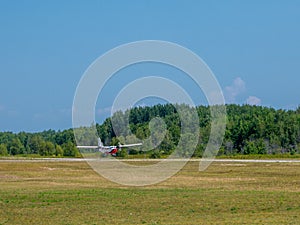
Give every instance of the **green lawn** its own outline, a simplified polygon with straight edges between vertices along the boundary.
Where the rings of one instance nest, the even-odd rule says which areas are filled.
[[[164,182],[153,186],[135,188],[122,186],[109,182],[97,174],[84,162],[0,162],[0,224],[300,224],[300,163],[213,163],[206,172],[198,172],[198,162],[191,162],[175,176]]]

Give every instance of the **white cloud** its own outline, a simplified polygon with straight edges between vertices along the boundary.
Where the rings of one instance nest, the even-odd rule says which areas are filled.
[[[246,101],[247,104],[252,105],[261,105],[261,99],[257,98],[259,97],[253,96],[249,96],[247,100]]]
[[[100,108],[96,110],[98,116],[99,114],[100,116],[110,114],[112,109],[112,106],[104,108]]]
[[[146,107],[148,105],[146,103],[142,102],[134,106],[137,107]]]
[[[225,99],[227,103],[234,103],[236,99],[237,96],[242,93],[246,90],[246,85],[244,81],[239,77],[235,78],[232,84],[233,85],[227,86],[225,88]]]
[[[238,78],[235,78],[232,84],[233,85],[227,86],[225,88],[224,94],[226,102],[227,103],[236,103],[236,100],[239,95],[244,93],[246,90],[246,84],[240,77],[236,77]],[[255,96],[250,96],[246,99],[246,103],[250,105],[261,105],[261,99]]]
[[[72,115],[72,109],[70,108],[62,108],[58,110],[59,113],[65,115],[69,115],[67,116]]]
[[[12,117],[19,116],[19,112],[16,110],[8,108],[5,106],[0,104],[0,112],[7,116]]]
[[[69,118],[72,114],[72,110],[69,108],[63,108],[59,109],[53,109],[48,111],[36,112],[33,115],[33,120],[36,121],[46,120],[51,121],[55,121],[64,118],[68,117]]]

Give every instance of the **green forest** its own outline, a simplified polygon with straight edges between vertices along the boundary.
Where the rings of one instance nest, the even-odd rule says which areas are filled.
[[[300,108],[293,110],[284,110],[260,106],[240,105],[226,105],[227,118],[226,129],[222,145],[218,153],[219,156],[246,155],[251,155],[276,154],[295,155],[300,153]],[[175,107],[169,103],[164,105],[158,105],[133,108],[124,112],[120,111],[116,112],[112,118],[108,118],[101,124],[96,124],[97,131],[99,136],[106,145],[116,145],[119,143],[135,143],[137,139],[146,140],[151,135],[155,137],[145,142],[143,146],[133,149],[118,152],[118,157],[126,157],[127,154],[134,155],[142,154],[148,157],[157,158],[166,156],[172,153],[177,145],[181,134],[181,124],[180,117]],[[0,132],[0,155],[5,156],[21,155],[26,156],[69,157],[82,157],[76,146],[73,129],[68,129],[62,131],[48,130],[35,133],[21,132],[17,133],[9,132]],[[211,118],[210,110],[209,106],[197,106],[196,109],[199,119],[199,139],[193,157],[201,157],[205,149],[210,134]],[[149,122],[155,118],[159,118],[163,120],[165,125],[165,132],[158,132],[151,134],[149,127]],[[184,146],[182,146],[182,155],[183,157],[192,139],[190,135],[185,133],[184,142]],[[118,121],[117,125],[130,128],[122,131],[116,136],[112,125],[112,121]],[[159,145],[151,145],[154,139],[159,140]],[[152,151],[144,152],[142,148],[148,148],[153,147]],[[129,123],[125,122],[127,117]],[[193,130],[189,131],[192,135]]]

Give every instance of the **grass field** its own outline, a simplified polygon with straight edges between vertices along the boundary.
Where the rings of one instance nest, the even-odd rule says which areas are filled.
[[[198,162],[190,162],[175,176],[162,183],[146,187],[126,187],[109,182],[97,174],[84,162],[39,162],[22,161],[18,162],[0,162],[0,224],[300,224],[300,163],[264,163],[218,162],[214,163],[204,172],[198,172]]]

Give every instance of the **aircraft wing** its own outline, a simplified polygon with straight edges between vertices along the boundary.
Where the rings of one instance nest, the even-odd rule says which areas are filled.
[[[100,147],[98,146],[76,146],[77,148],[88,149],[97,149]]]
[[[120,148],[125,147],[129,147],[140,146],[143,144],[141,143],[137,143],[135,144],[131,144],[119,145],[119,147],[122,147]]]
[[[100,146],[102,147],[97,147],[100,149],[111,149],[111,146]]]

